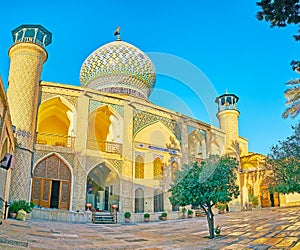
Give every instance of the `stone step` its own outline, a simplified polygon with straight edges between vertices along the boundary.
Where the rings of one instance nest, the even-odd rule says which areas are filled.
[[[94,212],[92,218],[92,222],[96,224],[115,224],[116,222],[114,217],[111,213],[99,212]]]

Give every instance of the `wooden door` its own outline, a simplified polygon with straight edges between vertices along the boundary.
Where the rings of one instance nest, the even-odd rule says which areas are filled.
[[[59,209],[65,209],[65,210],[69,209],[70,191],[70,182],[68,181],[61,181],[60,184],[59,205]]]

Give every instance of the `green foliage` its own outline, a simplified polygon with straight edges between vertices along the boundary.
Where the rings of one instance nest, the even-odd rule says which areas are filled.
[[[188,210],[188,215],[192,215],[193,214],[193,210]]]
[[[28,202],[24,200],[15,200],[17,201],[12,201],[14,202],[10,205],[9,210],[9,212],[17,212],[22,209],[26,212],[29,213],[31,212],[34,207],[34,203],[32,202]]]
[[[253,196],[251,201],[253,206],[255,207],[259,205],[258,196]]]
[[[228,204],[219,202],[216,204],[216,208],[218,208],[220,210],[225,210],[227,206],[227,205]]]
[[[295,80],[291,80],[285,84],[291,88],[285,90],[284,94],[287,100],[286,103],[287,107],[285,111],[282,116],[285,119],[289,117],[292,118],[294,118],[299,115],[300,111],[300,79],[293,79]],[[300,67],[300,64],[299,67],[297,70],[299,71]]]
[[[145,213],[144,216],[144,218],[150,218],[150,214],[149,213]]]
[[[277,192],[286,194],[296,192],[300,193],[300,122],[295,126],[293,126],[294,133],[285,140],[283,141],[279,141],[279,143],[271,148],[271,154],[270,152],[268,163],[272,171],[270,187],[270,192],[272,193]]]
[[[272,28],[273,27],[284,27],[288,25],[289,24],[299,24],[300,22],[300,17],[299,13],[300,9],[299,0],[263,0],[261,1],[256,3],[261,9],[261,11],[257,12],[256,18],[261,21],[264,20],[270,23]],[[298,41],[299,39],[299,35],[293,37]]]
[[[125,212],[124,215],[125,218],[128,219],[131,217],[131,213],[129,212]]]
[[[185,214],[187,209],[184,207],[182,209],[182,213]]]
[[[257,19],[261,21],[264,20],[270,23],[272,27],[284,27],[290,24],[296,24],[299,28],[300,18],[300,9],[299,0],[262,0],[256,4],[262,9],[256,15]],[[288,89],[284,93],[287,99],[286,103],[288,106],[286,110],[283,114],[283,118],[286,119],[287,117],[294,118],[300,113],[300,87],[294,85],[299,83],[299,79],[289,81],[286,85],[289,86],[293,85],[295,86]],[[292,59],[291,65],[293,70],[296,70],[299,74],[300,70],[300,62]],[[300,40],[299,29],[298,34],[293,36],[297,42]]]
[[[167,217],[167,213],[165,212],[164,211],[161,215],[161,217]]]
[[[218,157],[220,156],[211,156],[203,162],[200,166],[195,163],[184,165],[182,170],[175,173],[175,177],[174,184],[170,187],[171,194],[170,201],[174,206],[176,205],[185,206],[190,204],[202,206],[206,214],[209,227],[210,238],[214,238],[214,232],[213,219],[212,206],[219,202],[223,203],[227,203],[239,195],[239,188],[236,184],[237,177],[236,176],[236,172],[238,168],[238,162],[234,159],[228,156]]]
[[[235,170],[237,170],[238,164],[235,159],[225,156],[220,158],[219,156],[210,156],[200,167],[196,163],[188,164],[183,167],[182,171],[177,171],[175,177],[174,183],[171,188],[172,194],[170,198],[171,205],[176,205],[185,206],[191,204],[197,204],[203,207],[208,204],[212,206],[218,202],[226,203],[239,195],[238,187],[235,183],[237,178],[236,175]]]

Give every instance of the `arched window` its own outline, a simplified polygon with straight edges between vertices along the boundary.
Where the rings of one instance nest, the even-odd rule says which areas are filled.
[[[135,178],[145,179],[144,178],[144,160],[142,156],[138,155],[135,160]]]
[[[154,192],[154,212],[160,212],[164,211],[164,198],[163,193],[161,189],[156,189]]]
[[[172,180],[176,179],[175,178],[175,173],[178,169],[178,164],[175,160],[171,163],[171,166]]]
[[[137,188],[135,191],[135,213],[139,213],[144,212],[144,190],[141,188]]]
[[[162,161],[158,156],[153,162],[153,176],[155,180],[162,180],[163,178],[163,165]]]
[[[68,166],[56,155],[51,155],[39,162],[35,169],[33,173],[32,192],[31,200],[38,206],[50,208],[69,209],[70,200],[71,178],[71,173]]]

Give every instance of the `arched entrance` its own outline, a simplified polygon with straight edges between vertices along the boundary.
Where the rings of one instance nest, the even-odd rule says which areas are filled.
[[[269,186],[270,182],[269,178],[267,178],[263,180],[260,186],[261,196],[261,206],[264,207],[275,207],[280,205],[279,196],[279,194],[277,193],[271,194],[269,191]]]
[[[53,154],[40,161],[37,165],[34,170],[33,174],[32,189],[31,199],[35,205],[48,208],[53,208],[69,210],[70,199],[71,181],[72,176],[69,168],[66,164],[60,157],[55,154]]]
[[[119,200],[120,186],[119,178],[116,172],[113,171],[108,168],[105,163],[101,163],[93,168],[90,172],[87,177],[86,198],[86,203],[91,204],[91,208],[97,211],[109,211],[112,204],[119,204]]]

